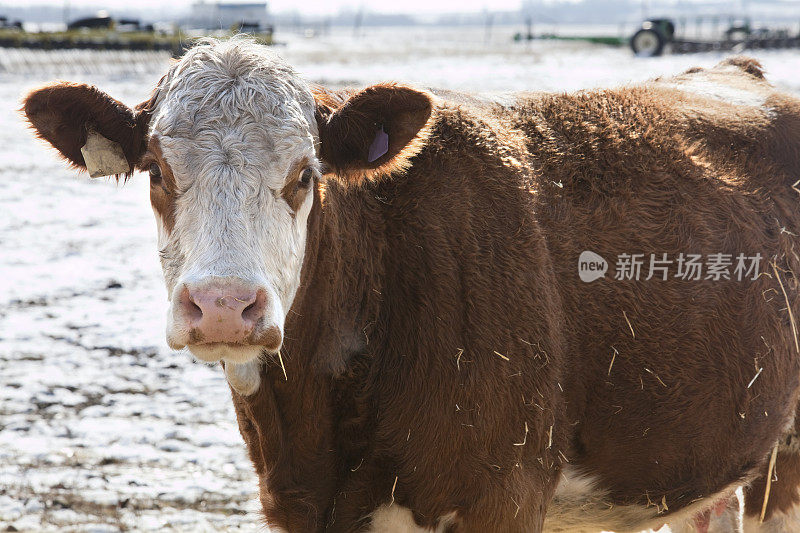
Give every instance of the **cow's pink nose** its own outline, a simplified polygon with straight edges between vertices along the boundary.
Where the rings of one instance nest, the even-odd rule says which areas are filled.
[[[180,295],[179,304],[183,309],[183,314],[188,325],[192,344],[221,343],[248,344],[260,319],[264,316],[267,300],[266,291],[262,289],[252,290],[238,290],[225,286],[194,289],[185,286]]]

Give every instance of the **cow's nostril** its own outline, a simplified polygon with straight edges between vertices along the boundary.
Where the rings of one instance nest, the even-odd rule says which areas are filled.
[[[188,287],[184,286],[184,287],[180,295],[180,306],[182,307],[184,315],[191,324],[197,323],[202,319],[203,313],[202,309],[196,302]]]
[[[195,302],[190,300],[186,308],[189,318],[193,321],[198,321],[202,318],[203,314],[202,310]]]
[[[256,294],[255,300],[246,307],[242,312],[242,318],[248,322],[255,323],[262,317],[266,306],[266,291],[260,289]]]

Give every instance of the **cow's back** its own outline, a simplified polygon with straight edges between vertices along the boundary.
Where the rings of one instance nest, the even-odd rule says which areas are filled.
[[[614,503],[653,503],[674,509],[724,489],[759,466],[793,415],[800,365],[787,301],[795,302],[800,227],[794,183],[800,175],[800,102],[772,90],[753,61],[733,60],[708,71],[694,70],[680,76],[619,90],[535,97],[518,103],[506,116],[526,134],[538,220],[543,226],[564,307],[567,354],[568,415],[575,428],[571,465],[608,491]],[[579,258],[584,251],[594,252],[610,263],[605,277],[588,283],[579,278]],[[677,279],[679,254],[702,254],[703,271],[700,280]],[[730,262],[730,280],[706,279],[713,254],[726,254],[716,259]],[[740,253],[750,266],[754,255],[761,254],[757,279],[734,271]],[[643,254],[639,280],[635,271],[616,272],[615,267],[626,262],[626,255]],[[667,259],[667,279],[658,268],[649,281],[651,253],[655,261]]]

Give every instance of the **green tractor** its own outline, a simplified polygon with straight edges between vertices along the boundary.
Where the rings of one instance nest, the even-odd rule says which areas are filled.
[[[662,55],[665,47],[668,43],[672,42],[675,36],[675,25],[670,19],[662,18],[657,19],[650,19],[642,23],[641,28],[630,38],[630,46],[636,56],[651,57]]]

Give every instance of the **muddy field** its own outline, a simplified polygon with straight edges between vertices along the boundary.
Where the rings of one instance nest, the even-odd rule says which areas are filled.
[[[0,531],[109,531],[132,530],[185,531],[258,530],[256,483],[237,430],[229,393],[219,367],[195,363],[188,354],[169,351],[163,338],[166,297],[156,256],[156,231],[147,196],[147,180],[137,175],[124,186],[103,179],[92,181],[65,168],[52,151],[34,139],[18,117],[19,100],[26,90],[56,78],[95,83],[130,105],[145,99],[167,64],[166,56],[104,53],[33,53],[11,56],[0,49],[0,465]],[[484,41],[483,30],[373,30],[356,39],[348,31],[316,39],[281,36],[288,44],[277,49],[311,80],[340,85],[395,80],[447,88],[499,92],[519,90],[570,90],[641,80],[659,74],[674,73],[694,65],[711,66],[722,57],[711,55],[634,59],[627,50],[556,43],[514,44],[510,39],[511,31],[496,30],[490,43]],[[800,94],[800,53],[758,52],[771,80]]]

